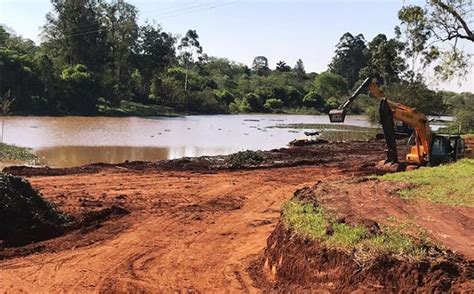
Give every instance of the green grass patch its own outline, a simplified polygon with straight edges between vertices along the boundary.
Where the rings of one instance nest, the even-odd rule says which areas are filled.
[[[163,106],[157,105],[151,105],[143,104],[131,101],[122,100],[118,107],[114,107],[109,105],[103,104],[98,104],[98,110],[100,114],[111,116],[155,116],[176,117],[182,115],[174,109],[170,107]]]
[[[313,130],[321,132],[321,138],[331,141],[343,141],[366,140],[375,138],[376,134],[381,130],[379,128],[355,126],[342,124],[314,124],[301,123],[297,124],[279,124],[268,128],[302,129],[306,129]]]
[[[19,147],[17,146],[0,143],[0,161],[14,160],[23,161],[34,161],[38,159],[37,155],[34,153],[32,149],[23,147]]]
[[[353,226],[346,224],[337,222],[335,218],[330,215],[320,208],[315,208],[310,204],[304,204],[293,200],[286,203],[283,208],[283,220],[286,225],[305,237],[322,242],[322,244],[331,248],[337,248],[351,251],[355,249],[356,256],[361,259],[370,259],[375,257],[380,254],[386,254],[401,255],[407,257],[420,259],[427,253],[422,246],[417,244],[411,236],[403,233],[404,228],[383,227],[381,233],[377,235],[368,234],[368,229],[360,225]],[[332,234],[327,234],[327,228],[332,228]]]
[[[389,181],[395,181],[414,184],[413,187],[403,189],[399,191],[401,197],[409,199],[425,199],[432,202],[450,205],[457,205],[474,207],[474,159],[463,159],[455,163],[436,167],[422,168],[416,170],[399,173],[388,174],[378,177],[382,180]]]

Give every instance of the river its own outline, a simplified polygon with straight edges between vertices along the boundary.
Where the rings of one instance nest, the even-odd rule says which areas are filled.
[[[118,163],[127,160],[157,160],[210,155],[228,154],[243,150],[267,150],[286,146],[288,142],[303,135],[304,130],[270,128],[279,124],[295,124],[300,123],[329,124],[328,116],[296,115],[260,115],[200,115],[171,118],[107,117],[79,117],[75,116],[57,117],[14,116],[6,117],[4,143],[33,148],[40,157],[41,163],[54,167],[65,167],[81,165],[95,162]],[[347,116],[345,125],[368,126],[367,120],[361,116]]]

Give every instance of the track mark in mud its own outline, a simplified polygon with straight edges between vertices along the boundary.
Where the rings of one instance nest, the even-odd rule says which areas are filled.
[[[245,203],[246,197],[242,196],[237,196],[227,195],[225,196],[219,197],[206,201],[202,203],[196,203],[178,207],[177,210],[172,213],[173,217],[186,218],[190,218],[193,220],[201,221],[209,215],[220,213],[224,213],[242,209]]]

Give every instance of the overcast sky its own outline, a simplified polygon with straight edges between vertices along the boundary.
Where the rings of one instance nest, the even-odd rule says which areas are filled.
[[[139,9],[139,21],[152,20],[162,25],[165,30],[174,34],[183,34],[189,29],[196,29],[200,37],[204,50],[208,55],[223,57],[250,65],[255,56],[263,55],[268,58],[271,66],[282,59],[293,66],[299,57],[303,60],[307,71],[320,72],[326,70],[339,38],[347,31],[355,35],[361,33],[370,41],[377,33],[383,33],[390,37],[394,37],[394,27],[398,24],[397,13],[404,3],[424,3],[423,1],[367,0],[345,0],[335,1],[327,0],[305,1],[244,1],[240,0],[216,1],[204,1],[128,0]],[[45,23],[45,14],[52,9],[49,0],[0,0],[0,23],[7,26],[23,37],[39,42],[40,27]],[[429,84],[432,88],[453,90],[457,92],[466,91],[474,92],[474,75],[472,71],[467,80],[459,86],[458,81],[447,83],[439,83],[430,78],[431,73],[427,73]],[[474,53],[474,44],[465,42],[461,45],[469,52]]]

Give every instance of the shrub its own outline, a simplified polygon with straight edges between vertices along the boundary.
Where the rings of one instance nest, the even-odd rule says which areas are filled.
[[[282,108],[284,103],[279,99],[273,98],[269,98],[271,99],[267,99],[264,105],[264,107],[270,110],[278,110]]]

